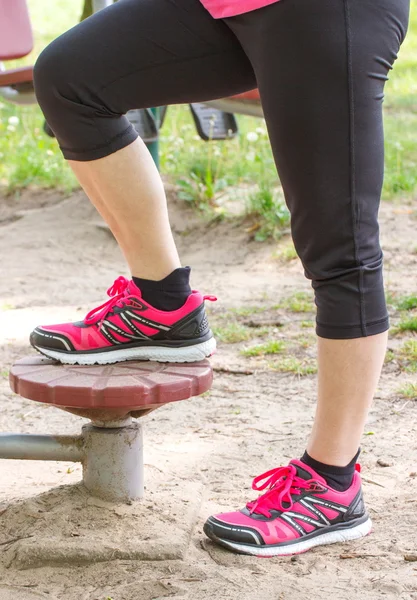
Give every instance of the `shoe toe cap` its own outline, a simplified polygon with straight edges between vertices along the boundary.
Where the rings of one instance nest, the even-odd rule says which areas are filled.
[[[70,351],[74,350],[73,344],[71,342],[68,337],[63,334],[44,327],[39,326],[34,329],[30,335],[30,342],[33,347],[48,348],[60,351]]]
[[[264,541],[260,532],[253,527],[244,523],[244,515],[241,513],[230,513],[222,515],[212,516],[208,518],[204,526],[204,532],[209,538],[214,540],[219,539],[235,542],[242,544],[257,545],[263,545]]]

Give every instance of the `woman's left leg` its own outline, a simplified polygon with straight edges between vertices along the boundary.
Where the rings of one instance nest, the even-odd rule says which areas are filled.
[[[378,213],[383,176],[383,145],[382,102],[384,85],[406,31],[409,6],[408,0],[282,0],[276,4],[226,21],[240,41],[251,61],[256,75],[275,159],[291,215],[294,244],[315,290],[319,347],[319,392],[317,414],[307,453],[288,467],[272,474],[260,489],[271,488],[266,494],[243,511],[209,519],[205,532],[228,547],[248,553],[270,555],[303,551],[315,545],[359,537],[369,532],[370,524],[361,496],[360,478],[355,469],[359,442],[384,360],[388,325],[382,274],[382,254],[379,242]],[[318,487],[305,482],[312,479]]]

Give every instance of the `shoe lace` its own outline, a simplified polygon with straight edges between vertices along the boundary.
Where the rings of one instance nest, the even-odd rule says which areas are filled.
[[[253,480],[252,489],[259,491],[268,490],[256,500],[248,503],[246,506],[250,513],[260,514],[269,518],[271,515],[269,510],[278,510],[285,511],[290,510],[293,506],[293,495],[300,495],[302,489],[309,489],[311,481],[307,481],[297,476],[296,468],[292,465],[275,469],[260,475]]]
[[[123,307],[128,299],[136,297],[127,293],[129,282],[125,277],[121,276],[114,281],[111,287],[107,291],[107,295],[111,297],[108,301],[90,311],[84,319],[84,323],[87,325],[99,324],[100,329],[105,318],[116,306]]]

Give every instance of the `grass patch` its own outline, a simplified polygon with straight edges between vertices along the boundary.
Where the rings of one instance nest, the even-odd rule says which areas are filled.
[[[295,338],[298,344],[302,349],[306,349],[312,347],[316,342],[316,338],[313,336],[299,335]]]
[[[286,346],[285,342],[279,340],[271,341],[242,350],[241,353],[243,356],[250,357],[270,355],[279,354],[285,350]]]
[[[259,335],[259,331],[254,332],[254,330],[236,322],[233,322],[223,326],[219,325],[212,327],[212,330],[214,335],[218,341],[228,344],[231,344],[251,340],[255,335]]]
[[[264,306],[247,306],[243,307],[231,308],[228,312],[239,317],[249,317],[254,315],[255,314],[264,312],[268,310],[268,307]]]
[[[415,340],[410,340],[406,341],[400,349],[399,354],[401,360],[403,364],[404,370],[411,373],[417,373],[417,339]]]
[[[396,357],[395,352],[391,350],[387,350],[384,361],[385,364],[389,364],[394,361]]]
[[[289,262],[293,260],[298,258],[296,250],[292,241],[291,240],[288,244],[284,245],[275,252],[272,257],[284,262]]]
[[[417,295],[412,295],[404,297],[398,301],[397,302],[397,309],[406,311],[416,309],[417,307]]]
[[[273,308],[282,309],[286,309],[292,312],[299,313],[303,313],[312,312],[314,309],[313,301],[311,295],[305,292],[298,292],[285,299]]]
[[[316,361],[310,360],[311,361],[304,360],[300,360],[295,357],[284,357],[269,363],[269,366],[272,370],[287,373],[293,373],[300,376],[312,375],[317,373],[317,365]]]
[[[413,316],[409,318],[402,319],[399,324],[395,327],[393,332],[395,333],[402,332],[400,333],[407,332],[417,332],[417,316]]]
[[[403,387],[398,390],[398,392],[402,397],[413,400],[417,400],[417,384],[411,382],[406,384]]]
[[[315,326],[315,322],[313,321],[307,320],[303,320],[302,322],[301,320],[300,326],[303,328],[312,328]]]
[[[57,187],[67,192],[79,186],[75,177],[63,158],[56,141],[48,137],[43,131],[44,118],[38,106],[16,106],[0,99],[0,186],[5,188],[8,192],[34,185],[46,188]],[[79,21],[83,4],[82,0],[74,0],[69,3],[65,0],[58,0],[50,5],[46,12],[43,0],[29,0],[29,8],[34,32],[35,48],[33,53],[21,60],[7,62],[7,69],[34,63],[37,55],[53,39]]]
[[[1,311],[5,311],[14,310],[15,308],[15,306],[9,303],[5,303],[1,305],[0,308]]]
[[[288,226],[290,221],[290,216],[283,199],[282,193],[280,194],[277,190],[262,184],[257,191],[249,196],[247,211],[248,215],[257,219],[257,229],[255,233],[255,241],[264,241],[269,238],[278,239],[281,237],[283,228]]]

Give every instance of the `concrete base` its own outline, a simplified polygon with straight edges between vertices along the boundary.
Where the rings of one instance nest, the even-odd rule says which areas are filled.
[[[115,502],[131,501],[143,497],[144,493],[143,454],[143,437],[141,424],[135,422],[126,427],[116,428],[99,428],[89,424],[82,427],[84,442],[83,475],[83,483],[93,496]]]
[[[110,503],[91,496],[82,484],[61,487],[9,507],[0,517],[0,540],[2,551],[0,558],[0,576],[3,569],[26,569],[47,566],[70,566],[122,559],[151,561],[182,559],[187,549],[194,526],[199,513],[203,486],[201,482],[170,478],[169,473],[147,473],[146,499],[134,502],[130,505]]]

